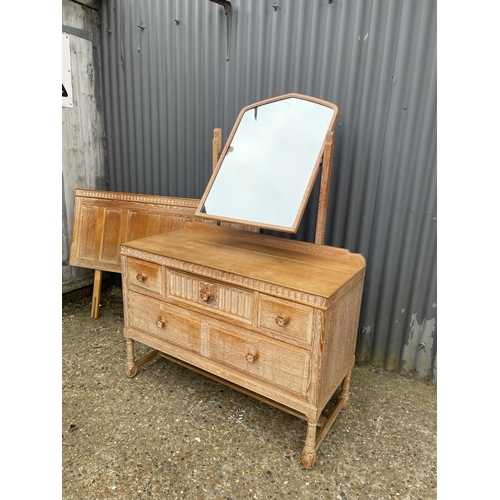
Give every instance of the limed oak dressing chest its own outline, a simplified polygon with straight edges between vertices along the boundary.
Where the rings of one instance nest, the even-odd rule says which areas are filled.
[[[125,372],[129,377],[135,376],[138,367],[159,355],[178,363],[306,420],[308,425],[302,457],[304,467],[314,466],[317,450],[340,410],[348,406],[350,373],[354,363],[354,354],[364,277],[365,263],[364,256],[342,249],[198,223],[189,223],[182,229],[125,243],[121,247],[127,362]],[[338,387],[342,387],[338,402],[328,418],[322,417],[322,411]],[[134,340],[153,348],[149,354],[137,360],[134,354]]]
[[[324,245],[324,240],[337,108],[334,104],[308,96],[288,94],[252,104],[242,110],[221,153],[221,129],[214,130],[213,156],[214,172],[194,216],[200,220],[211,221],[212,225],[194,222],[172,232],[130,241],[120,246],[124,299],[124,333],[127,343],[126,376],[133,377],[142,364],[160,355],[306,420],[308,424],[301,463],[308,468],[314,465],[318,448],[341,410],[348,406],[350,375],[353,364],[365,268],[364,256]],[[296,233],[320,168],[321,174],[315,244],[239,230],[237,226]],[[149,354],[137,360],[134,353],[135,340],[152,348]],[[340,393],[334,409],[327,416],[321,413],[339,387]]]

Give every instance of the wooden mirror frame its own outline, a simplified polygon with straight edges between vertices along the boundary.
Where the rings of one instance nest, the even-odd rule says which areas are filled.
[[[323,244],[326,220],[334,142],[334,127],[338,118],[338,107],[333,103],[309,96],[295,93],[290,93],[250,104],[241,110],[224,147],[220,154],[216,154],[217,145],[221,146],[221,129],[215,129],[213,141],[213,161],[215,167],[209,182],[195,214],[196,217],[252,226],[273,230],[296,233],[321,166],[322,172],[315,242]],[[221,167],[244,114],[255,107],[290,98],[295,98],[310,101],[327,107],[333,110],[333,116],[328,128],[325,132],[325,138],[316,163],[314,167],[292,227],[286,227],[247,220],[243,220],[212,214],[207,214],[203,210],[207,197]]]

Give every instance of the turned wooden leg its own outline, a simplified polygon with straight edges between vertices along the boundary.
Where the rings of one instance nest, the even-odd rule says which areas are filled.
[[[134,377],[137,373],[137,365],[135,361],[134,346],[134,340],[126,338],[127,356],[127,361],[125,371],[126,376],[130,378]]]
[[[349,372],[345,377],[342,383],[341,394],[340,392],[340,397],[342,400],[342,407],[343,409],[347,409],[349,405],[350,389],[351,372]]]
[[[91,311],[91,318],[96,320],[99,316],[99,305],[101,293],[102,275],[102,270],[95,270],[93,291]]]
[[[316,458],[316,435],[317,421],[308,421],[308,425],[305,443],[305,446],[302,453],[302,465],[306,468],[311,468],[314,466]]]

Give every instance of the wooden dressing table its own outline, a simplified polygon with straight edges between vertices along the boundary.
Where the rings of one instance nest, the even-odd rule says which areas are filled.
[[[341,408],[347,408],[349,396],[349,376],[354,363],[354,353],[364,277],[365,262],[363,256],[340,249],[194,223],[180,230],[122,244],[122,265],[125,325],[124,334],[127,340],[127,376],[135,376],[138,366],[158,355],[165,357],[307,420],[309,425],[302,460],[304,467],[312,467],[320,444]],[[321,421],[321,412],[342,382],[342,391],[337,407],[326,422]],[[142,360],[135,360],[133,346],[134,339],[155,349]],[[316,438],[317,425],[323,425],[323,432]]]
[[[181,229],[124,243],[121,247],[124,311],[124,333],[127,344],[126,376],[136,376],[138,367],[157,356],[161,356],[306,420],[308,425],[302,457],[304,468],[313,467],[319,447],[340,411],[348,406],[350,375],[353,364],[365,269],[365,257],[342,249],[194,222]],[[322,183],[329,176],[332,148],[325,152],[325,140],[317,162],[323,161]],[[341,385],[338,402],[327,418],[321,414],[325,406]],[[134,341],[150,346],[152,351],[141,359],[135,359]],[[237,129],[237,122],[219,162],[219,170]],[[206,196],[201,200],[199,214],[209,218],[218,216],[204,211]],[[322,241],[324,224],[318,224],[320,231],[316,239]],[[303,205],[312,187],[313,179],[304,197]],[[321,189],[323,198],[328,190]]]

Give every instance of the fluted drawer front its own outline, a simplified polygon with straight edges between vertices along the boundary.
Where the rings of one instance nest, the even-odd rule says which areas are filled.
[[[133,288],[142,289],[160,294],[161,292],[161,277],[162,269],[160,265],[136,259],[130,258],[128,260],[128,273],[127,277],[129,285]]]
[[[254,311],[254,294],[249,291],[226,285],[222,283],[203,280],[196,276],[180,273],[173,271],[168,271],[168,277],[167,296],[175,299],[220,313],[225,316],[229,316],[243,320],[246,324],[251,324]]]
[[[311,339],[312,324],[313,318],[313,309],[310,307],[269,296],[259,295],[259,306],[258,323],[259,327],[290,336],[309,343]]]
[[[168,342],[196,352],[200,352],[201,346],[201,321],[188,313],[182,313],[179,309],[171,307],[159,300],[131,291],[130,290],[126,306],[128,309],[129,326],[145,332]]]
[[[283,342],[271,340],[259,335],[218,326],[210,325],[209,341],[207,354],[209,358],[269,382],[272,384],[302,395],[306,394],[310,354],[307,350],[288,345]]]

